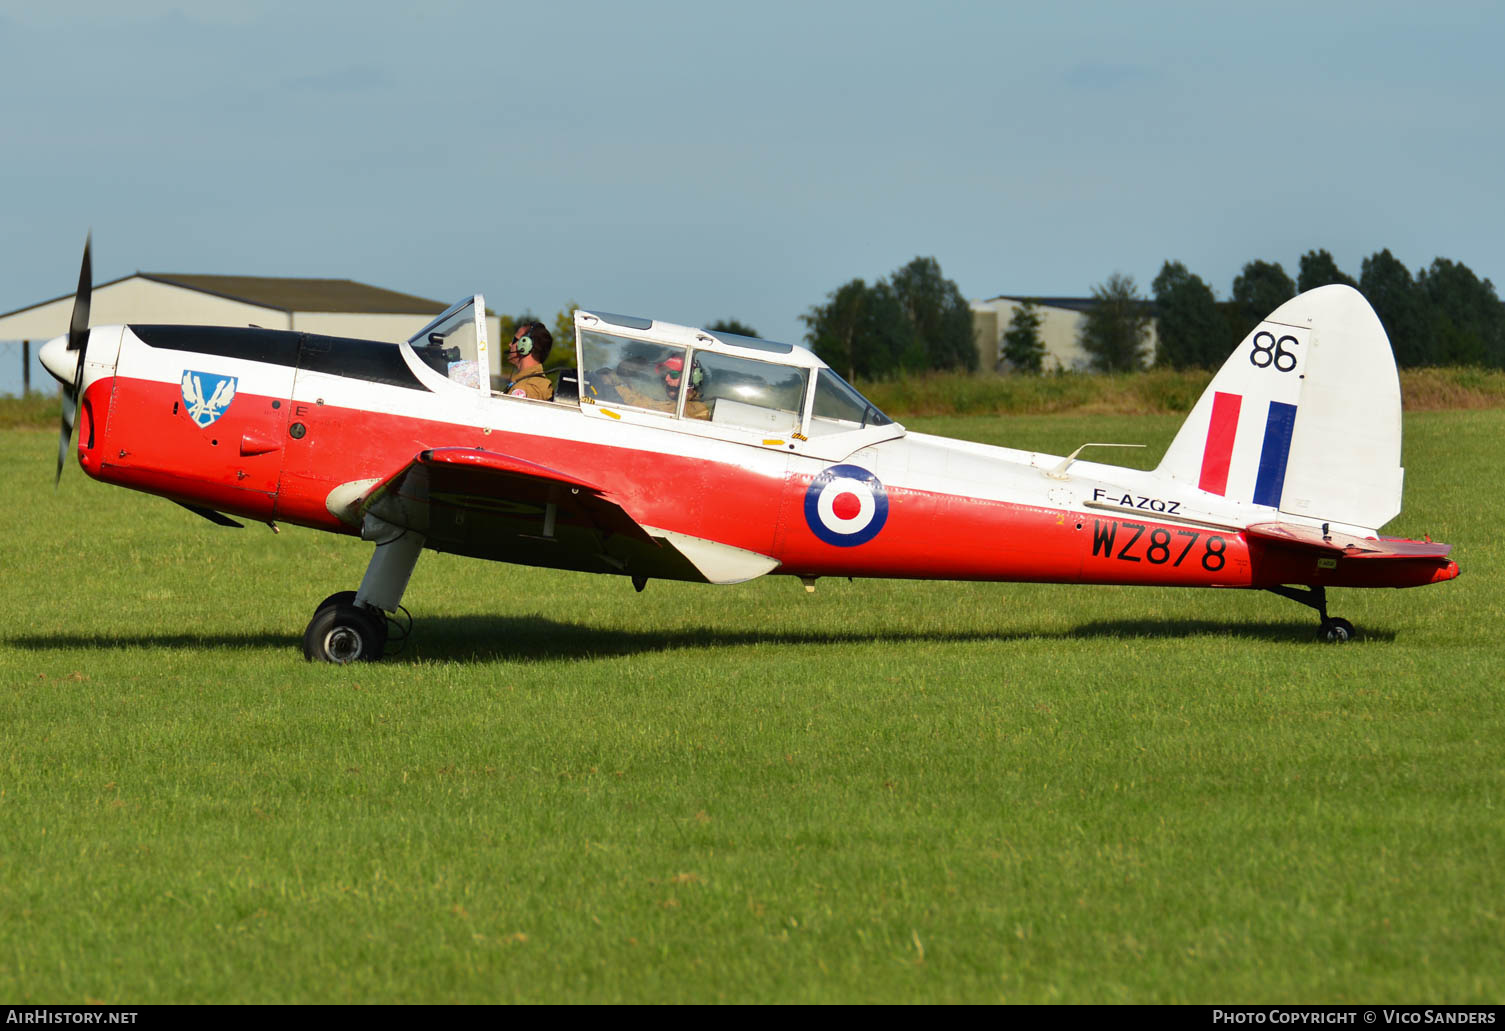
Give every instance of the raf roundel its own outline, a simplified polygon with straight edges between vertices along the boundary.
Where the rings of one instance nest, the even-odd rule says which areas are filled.
[[[806,491],[804,508],[807,525],[821,541],[835,546],[848,547],[864,544],[876,537],[885,525],[888,515],[888,500],[885,488],[874,474],[859,466],[843,464],[827,468],[814,478]]]

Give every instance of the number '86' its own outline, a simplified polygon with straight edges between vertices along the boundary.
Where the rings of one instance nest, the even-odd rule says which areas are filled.
[[[1286,372],[1294,370],[1299,362],[1294,352],[1285,349],[1285,344],[1298,345],[1299,341],[1289,335],[1282,336],[1277,340],[1269,331],[1260,331],[1253,337],[1253,349],[1250,355],[1251,364],[1258,368],[1267,368],[1273,365],[1277,371]]]

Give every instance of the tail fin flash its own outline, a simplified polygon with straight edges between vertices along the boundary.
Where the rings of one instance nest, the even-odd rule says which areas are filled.
[[[1400,464],[1401,416],[1399,384],[1391,348],[1380,321],[1361,293],[1347,286],[1333,285],[1312,290],[1284,303],[1241,342],[1193,408],[1156,472],[1234,501],[1365,528],[1378,529],[1400,511],[1403,475]]]

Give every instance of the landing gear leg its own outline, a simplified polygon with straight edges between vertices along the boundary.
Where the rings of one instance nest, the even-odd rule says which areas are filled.
[[[1311,587],[1306,590],[1288,586],[1281,585],[1265,589],[1271,592],[1316,610],[1321,618],[1318,631],[1318,638],[1328,643],[1343,643],[1353,638],[1356,632],[1354,625],[1345,619],[1328,616],[1327,610],[1325,587],[1320,585]]]
[[[388,635],[388,623],[384,613],[397,611],[424,542],[422,534],[385,524],[368,516],[362,536],[377,540],[377,547],[358,591],[337,592],[320,603],[304,634],[304,650],[306,659],[341,664],[357,661],[373,661],[382,658]]]

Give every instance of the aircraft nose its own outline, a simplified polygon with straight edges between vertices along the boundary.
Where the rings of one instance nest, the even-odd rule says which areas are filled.
[[[74,382],[80,352],[67,350],[68,337],[65,333],[48,341],[39,350],[39,360],[50,375],[66,386],[71,386]]]

